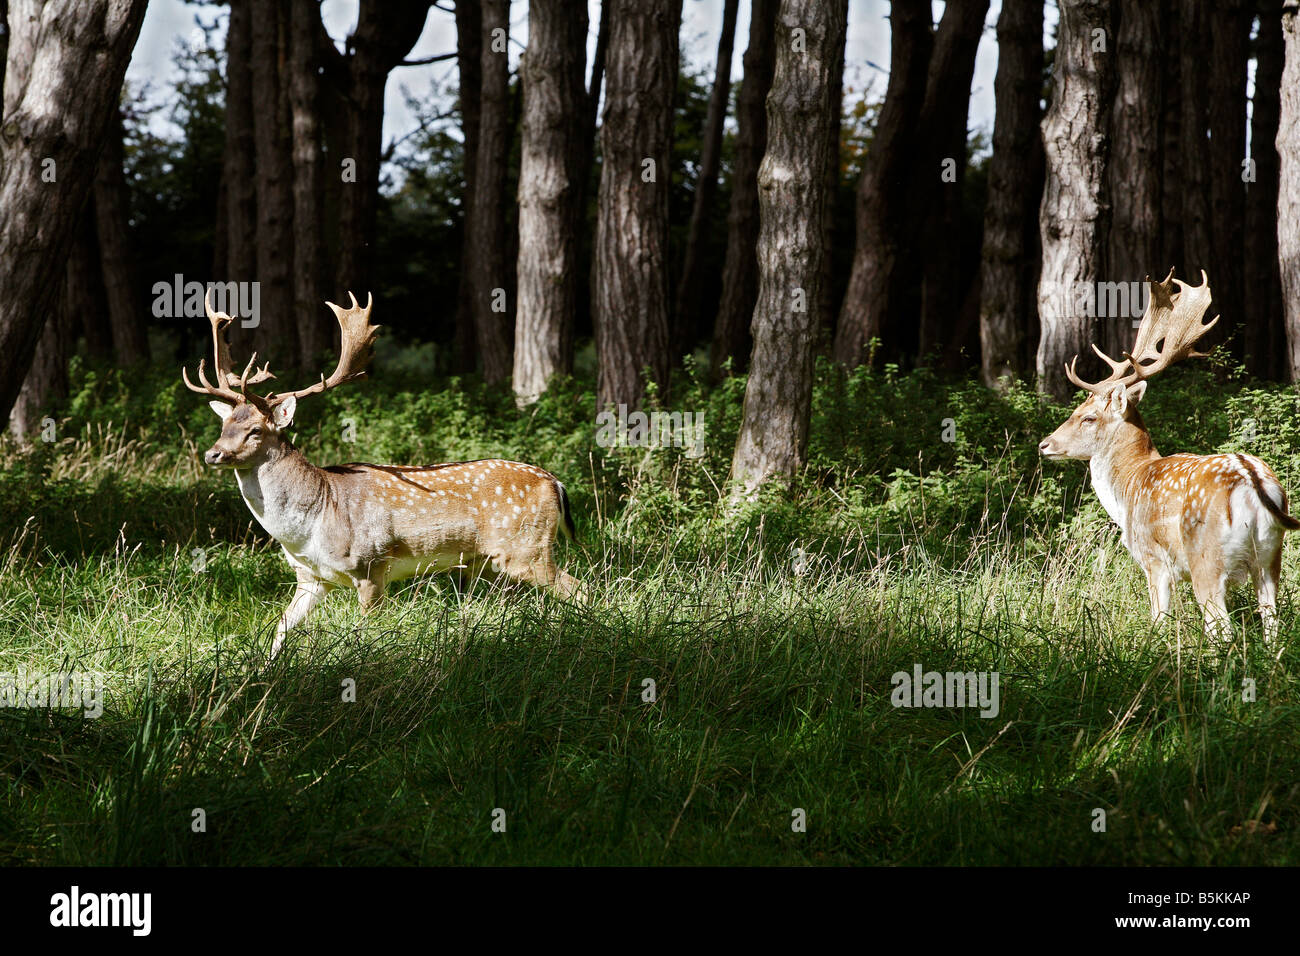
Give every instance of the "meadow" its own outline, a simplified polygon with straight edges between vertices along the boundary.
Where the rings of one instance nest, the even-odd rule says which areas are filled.
[[[47,443],[0,445],[0,672],[98,672],[106,678],[103,714],[93,720],[72,709],[0,707],[0,861],[9,864],[964,864],[1276,864],[1300,862],[1300,549],[1286,549],[1279,644],[1265,648],[1250,593],[1235,594],[1233,645],[1207,640],[1187,586],[1180,586],[1175,620],[1151,626],[1144,580],[1088,486],[1084,464],[1040,464],[1035,447],[1069,412],[1019,387],[1004,395],[926,371],[818,369],[808,466],[796,482],[741,508],[727,508],[725,483],[743,397],[743,376],[707,387],[688,363],[661,407],[703,414],[707,431],[701,457],[676,449],[596,445],[592,380],[561,382],[535,407],[519,413],[509,395],[463,379],[430,381],[407,351],[383,350],[370,382],[303,401],[294,439],[314,462],[426,463],[495,456],[530,461],[559,475],[571,494],[579,542],[559,547],[560,564],[590,584],[591,605],[568,604],[532,590],[431,576],[394,587],[378,611],[363,618],[353,596],[336,591],[272,664],[266,660],[276,619],[293,592],[293,577],[278,548],[254,523],[230,476],[205,470],[199,457],[219,433],[217,420],[170,368],[139,373],[74,364],[72,393]],[[1294,495],[1300,494],[1300,418],[1292,389],[1252,387],[1234,368],[1207,363],[1171,372],[1152,387],[1142,410],[1161,451],[1249,450],[1268,460]],[[971,708],[895,708],[890,678],[919,664],[927,671],[997,671],[1002,699],[994,718]]]

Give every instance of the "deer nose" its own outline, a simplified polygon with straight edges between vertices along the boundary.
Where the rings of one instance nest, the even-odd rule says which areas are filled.
[[[1048,454],[1051,440],[1049,438],[1043,440],[1038,446],[1040,453],[1045,455]]]
[[[215,465],[220,463],[223,457],[223,453],[214,448],[209,450],[205,453],[204,460],[209,465]]]

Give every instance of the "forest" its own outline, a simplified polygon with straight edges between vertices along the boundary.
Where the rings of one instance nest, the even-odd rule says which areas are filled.
[[[0,862],[17,865],[1229,866],[1300,863],[1300,561],[1284,543],[1300,453],[1300,9],[1281,0],[0,0],[0,607]],[[144,49],[152,17],[183,25],[166,50]]]

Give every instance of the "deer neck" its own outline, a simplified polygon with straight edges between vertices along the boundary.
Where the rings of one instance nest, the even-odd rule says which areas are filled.
[[[1139,473],[1144,466],[1161,457],[1155,448],[1149,433],[1141,422],[1126,421],[1120,425],[1115,436],[1103,451],[1090,459],[1090,472],[1094,490],[1111,519],[1121,528],[1123,543],[1128,544],[1128,518],[1137,488]]]
[[[266,455],[255,466],[235,469],[235,476],[245,502],[264,529],[289,550],[294,551],[307,541],[325,504],[328,486],[324,473],[313,464],[285,438],[268,448]]]

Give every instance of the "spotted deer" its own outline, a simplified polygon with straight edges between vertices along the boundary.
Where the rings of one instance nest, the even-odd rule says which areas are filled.
[[[541,586],[565,598],[584,596],[582,584],[555,565],[551,548],[559,532],[572,539],[574,531],[566,489],[555,476],[531,464],[495,459],[421,466],[396,466],[355,463],[321,468],[311,464],[287,437],[299,399],[363,378],[378,327],[370,324],[371,297],[363,309],[349,292],[350,308],[327,303],[341,326],[341,353],[335,372],[304,389],[262,395],[249,388],[275,377],[266,365],[256,369],[256,352],[240,375],[233,372],[225,332],[233,319],[205,303],[213,338],[215,384],[207,379],[204,360],[199,363],[197,387],[182,369],[185,386],[214,399],[208,404],[223,421],[221,436],[203,457],[209,466],[232,470],[244,499],[257,521],[281,546],[297,577],[296,593],[278,623],[271,656],[279,654],[287,633],[299,625],[333,588],[355,588],[363,611],[377,603],[387,583],[427,572],[460,568],[472,575],[486,572]]]
[[[1092,384],[1076,375],[1077,355],[1065,368],[1070,381],[1091,394],[1038,448],[1050,460],[1072,459],[1089,461],[1093,488],[1110,517],[1122,530],[1121,540],[1146,574],[1153,621],[1169,613],[1174,583],[1189,578],[1208,633],[1221,639],[1231,636],[1224,597],[1228,583],[1253,579],[1266,640],[1273,641],[1277,633],[1276,605],[1284,532],[1300,528],[1300,522],[1288,514],[1287,495],[1272,470],[1258,458],[1249,454],[1159,455],[1137,408],[1150,378],[1184,358],[1205,357],[1192,347],[1219,319],[1203,322],[1212,298],[1206,273],[1197,287],[1173,278],[1172,270],[1164,282],[1149,281],[1150,297],[1132,350],[1117,362],[1093,345],[1095,353],[1112,368],[1110,376]]]

